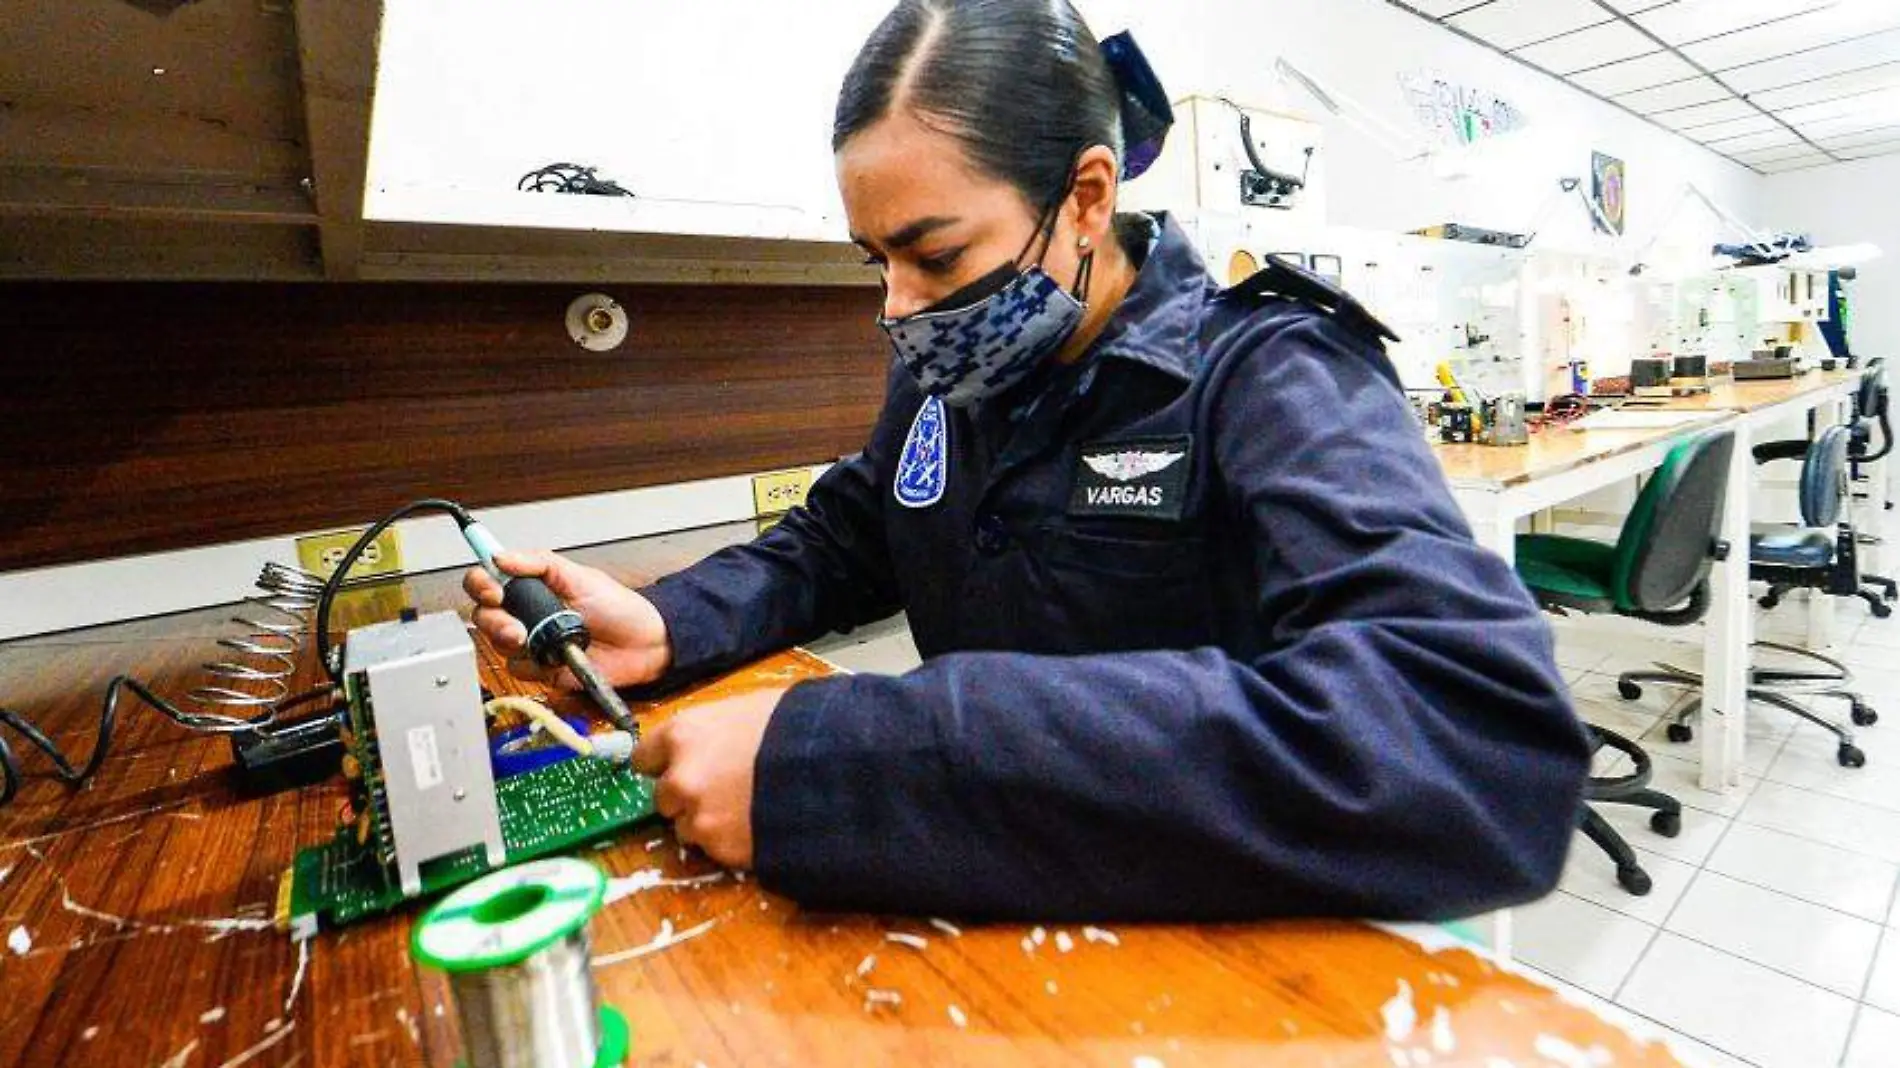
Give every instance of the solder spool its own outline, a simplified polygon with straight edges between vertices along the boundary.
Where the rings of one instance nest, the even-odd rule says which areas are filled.
[[[572,858],[551,858],[501,870],[458,889],[431,908],[416,925],[410,943],[414,959],[449,975],[468,1068],[612,1068],[623,1065],[630,1050],[630,1032],[624,1017],[612,1007],[599,1004],[589,965],[588,922],[603,904],[607,881],[595,866]]]

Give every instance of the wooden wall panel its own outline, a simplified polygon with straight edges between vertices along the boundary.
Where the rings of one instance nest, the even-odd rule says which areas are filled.
[[[442,495],[485,506],[631,488],[827,460],[860,448],[880,403],[889,350],[875,329],[876,290],[854,287],[601,286],[628,307],[633,325],[628,343],[608,354],[581,351],[562,332],[564,307],[582,288],[572,286],[0,283],[0,571],[176,548],[366,521],[415,496]]]

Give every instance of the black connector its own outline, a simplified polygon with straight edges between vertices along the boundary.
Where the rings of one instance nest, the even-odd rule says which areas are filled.
[[[324,782],[338,773],[345,750],[341,737],[343,714],[338,710],[264,730],[247,731],[230,735],[234,763],[231,772],[240,793],[248,797],[260,797]]]

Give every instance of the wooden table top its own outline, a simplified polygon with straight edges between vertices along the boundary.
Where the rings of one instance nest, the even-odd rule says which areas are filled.
[[[1664,1046],[1639,1042],[1551,992],[1470,953],[1347,922],[1079,927],[957,924],[927,918],[814,915],[744,879],[727,874],[705,884],[651,887],[608,905],[591,925],[596,960],[655,943],[665,930],[695,936],[595,969],[602,997],[632,1021],[635,1063],[648,1066],[805,1065],[1357,1065],[1490,1063],[1676,1065]],[[278,878],[298,849],[327,838],[345,793],[339,783],[254,800],[237,797],[219,772],[230,760],[223,740],[185,733],[142,709],[125,711],[115,748],[92,787],[72,792],[47,778],[42,757],[23,757],[32,777],[0,818],[0,932],[13,935],[0,961],[0,1066],[106,1064],[255,1068],[453,1064],[460,1052],[445,980],[412,964],[406,940],[416,909],[293,943],[267,923]],[[89,745],[105,680],[126,669],[172,693],[184,690],[220,628],[204,615],[0,646],[0,696],[73,752]],[[656,823],[580,854],[617,877],[650,871],[673,880],[718,874]],[[778,682],[810,666],[785,656],[762,663],[730,686]],[[484,659],[489,684],[500,692],[530,692]],[[902,1001],[872,1001],[871,990],[887,991]]]
[[[1499,490],[1545,478],[1629,452],[1682,433],[1685,426],[1632,429],[1583,429],[1567,426],[1552,426],[1533,433],[1527,445],[1513,446],[1437,443],[1432,446],[1448,481],[1455,487]]]
[[[1712,379],[1709,393],[1668,399],[1655,406],[1672,410],[1754,412],[1820,391],[1858,381],[1862,373],[1859,369],[1829,371],[1813,370],[1792,378],[1780,379],[1735,380],[1726,376]]]
[[[1454,487],[1495,491],[1557,475],[1584,465],[1617,456],[1673,436],[1706,428],[1710,423],[1636,429],[1585,429],[1559,426],[1533,432],[1527,446],[1434,443],[1433,448],[1447,479]],[[1725,378],[1713,379],[1709,393],[1657,401],[1633,401],[1622,406],[1629,410],[1750,413],[1859,380],[1859,370],[1815,371],[1794,378],[1740,381]]]

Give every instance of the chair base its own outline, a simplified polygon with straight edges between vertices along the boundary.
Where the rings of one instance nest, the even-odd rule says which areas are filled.
[[[1680,832],[1682,804],[1675,798],[1649,787],[1652,771],[1650,758],[1635,741],[1610,730],[1592,725],[1590,730],[1599,748],[1611,748],[1629,755],[1635,767],[1631,774],[1610,778],[1591,777],[1586,788],[1585,801],[1578,809],[1578,827],[1614,862],[1618,884],[1631,894],[1642,897],[1652,889],[1652,879],[1641,866],[1635,851],[1621,835],[1593,806],[1606,803],[1623,804],[1654,809],[1650,822],[1651,830],[1666,837],[1674,837]]]
[[[1855,726],[1870,726],[1879,720],[1877,712],[1858,694],[1844,688],[1851,680],[1851,674],[1841,662],[1811,651],[1778,643],[1762,641],[1754,644],[1819,661],[1833,670],[1805,671],[1782,669],[1752,669],[1747,699],[1787,711],[1837,736],[1837,761],[1844,767],[1858,768],[1866,765],[1865,753],[1855,745],[1852,729],[1827,719],[1792,699],[1790,691],[1812,698],[1825,697],[1848,701],[1850,719]],[[1700,691],[1703,685],[1702,675],[1661,663],[1655,669],[1624,672],[1618,676],[1618,694],[1628,701],[1641,697],[1641,683],[1653,683]],[[1701,710],[1702,700],[1698,698],[1677,711],[1666,728],[1666,737],[1673,742],[1688,742],[1694,735],[1687,721]]]

